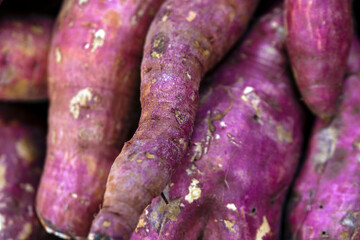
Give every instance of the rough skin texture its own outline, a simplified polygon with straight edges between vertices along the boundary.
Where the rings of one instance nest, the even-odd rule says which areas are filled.
[[[169,182],[171,175],[185,154],[192,131],[198,102],[198,90],[200,81],[206,71],[219,61],[222,57],[243,32],[256,6],[257,1],[241,0],[186,0],[182,1],[168,0],[162,6],[151,26],[147,36],[141,70],[142,77],[141,86],[141,99],[142,111],[139,126],[133,138],[127,142],[112,167],[108,180],[102,209],[92,224],[90,239],[106,236],[112,239],[128,239],[135,228],[142,212],[154,197],[158,196]]]
[[[53,24],[53,20],[47,17],[33,16],[27,17],[2,17],[0,20],[0,100],[40,100],[47,99],[48,95],[47,90],[47,61],[50,43]]]
[[[351,0],[330,0],[326,1],[320,0],[285,0],[285,23],[287,35],[286,40],[287,47],[294,75],[304,101],[314,114],[322,118],[327,120],[335,113],[338,97],[341,91],[342,82],[352,38],[352,25]]]
[[[359,123],[360,115],[360,97],[359,93],[360,85],[359,71],[357,74],[351,75],[345,79],[342,100],[337,115],[328,127],[318,119],[312,135],[307,158],[299,176],[295,182],[294,191],[288,213],[288,220],[289,228],[291,232],[287,239],[292,239],[297,240],[304,239],[311,239],[318,240],[322,239],[333,240],[356,240],[360,239],[360,195],[359,191],[360,173],[360,127]],[[350,52],[350,59],[355,63],[360,61],[360,52],[358,47],[356,52]],[[353,57],[357,55],[357,59]]]
[[[173,176],[165,192],[169,205],[160,198],[155,199],[145,210],[131,239],[131,240],[170,239],[185,239],[189,240],[206,239],[223,239],[260,240],[279,239],[281,212],[284,198],[297,165],[302,139],[302,111],[295,97],[286,69],[286,58],[284,52],[284,42],[283,13],[282,9],[277,8],[269,14],[263,17],[235,53],[211,76],[212,83],[208,89],[200,95],[200,105],[196,118],[196,122],[189,150],[181,165]]]
[[[35,209],[35,194],[40,178],[41,168],[45,155],[45,130],[33,124],[17,114],[17,109],[12,109],[0,104],[0,201],[0,239],[15,239],[19,240],[48,239],[43,234],[42,228],[36,216]]]
[[[129,120],[132,109],[134,95],[139,84],[139,72],[143,47],[147,30],[162,0],[144,0],[108,1],[96,0],[88,1],[84,0],[78,1],[69,0],[64,2],[61,12],[58,18],[51,46],[49,61],[49,87],[51,103],[49,117],[48,145],[45,170],[43,174],[37,197],[37,212],[47,230],[65,238],[87,236],[92,221],[102,202],[107,176],[112,163],[118,154],[124,142],[131,123]]]

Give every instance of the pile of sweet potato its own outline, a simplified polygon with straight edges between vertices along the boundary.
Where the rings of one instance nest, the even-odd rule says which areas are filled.
[[[359,19],[355,1],[344,0],[59,0],[0,0],[0,239],[12,240],[41,239],[135,240],[174,239],[184,240],[219,239],[262,240],[278,239],[293,240],[360,240],[360,93],[360,46],[357,28]]]

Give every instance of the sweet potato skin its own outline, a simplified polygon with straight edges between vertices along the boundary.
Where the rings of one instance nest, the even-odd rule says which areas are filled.
[[[17,239],[21,240],[42,239],[47,239],[43,234],[42,228],[36,216],[35,209],[35,194],[40,178],[41,168],[45,155],[45,130],[27,121],[12,109],[0,104],[0,201],[0,239]]]
[[[225,53],[239,37],[244,30],[252,13],[255,8],[257,1],[192,0],[180,1],[168,0],[162,6],[150,27],[144,49],[144,55],[141,70],[142,79],[141,84],[141,99],[142,111],[139,126],[133,138],[127,142],[112,167],[108,180],[104,197],[103,207],[92,224],[90,239],[99,238],[104,235],[114,239],[128,239],[135,228],[141,213],[154,197],[158,196],[169,182],[171,175],[185,154],[193,126],[197,105],[199,84],[204,73],[220,60]]]
[[[91,222],[101,203],[105,189],[106,179],[112,163],[124,143],[130,124],[129,120],[133,97],[139,84],[139,71],[143,46],[146,32],[151,21],[163,0],[150,0],[103,1],[99,0],[85,1],[75,1],[69,0],[64,2],[57,23],[51,46],[49,61],[49,86],[51,103],[49,117],[48,145],[46,163],[37,197],[37,213],[49,232],[54,232],[65,238],[84,237],[88,234]]]
[[[279,239],[281,210],[286,192],[289,186],[298,161],[302,140],[302,111],[295,97],[286,68],[287,63],[284,51],[285,35],[283,25],[283,10],[277,7],[269,14],[263,17],[246,38],[239,49],[211,76],[212,83],[207,90],[200,95],[200,104],[189,150],[181,165],[172,177],[171,182],[165,190],[165,195],[170,204],[165,204],[163,199],[157,198],[145,210],[131,239],[135,240],[146,239],[240,239],[244,240]]]
[[[352,25],[351,0],[338,1],[336,0],[330,0],[325,2],[321,0],[285,0],[285,7],[286,14],[285,19],[287,36],[286,40],[287,48],[296,82],[302,95],[303,99],[312,112],[324,119],[329,119],[335,113],[338,97],[341,91],[342,82],[352,38]]]
[[[360,180],[360,169],[359,165],[360,155],[360,132],[359,121],[360,113],[359,109],[360,99],[358,92],[360,88],[360,78],[358,73],[347,77],[344,82],[344,87],[342,95],[342,100],[338,112],[330,125],[326,125],[322,121],[318,119],[315,126],[308,149],[308,154],[304,165],[295,183],[291,202],[288,212],[289,235],[287,239],[360,239],[360,231],[359,233],[360,220],[358,212],[360,208],[360,194],[358,190],[358,184]],[[355,66],[360,60],[360,53],[359,48],[353,45],[352,51],[357,49],[357,52],[351,52],[349,60],[351,65]]]
[[[26,17],[2,17],[0,20],[0,100],[42,100],[47,99],[47,61],[51,37],[53,22],[52,18],[41,16],[30,16]]]

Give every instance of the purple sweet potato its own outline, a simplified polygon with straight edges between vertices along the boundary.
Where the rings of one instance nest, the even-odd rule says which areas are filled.
[[[182,1],[168,0],[162,6],[150,27],[144,49],[144,54],[141,69],[142,78],[141,85],[141,99],[142,111],[139,126],[133,138],[127,142],[112,167],[108,180],[104,197],[103,208],[94,220],[89,238],[95,239],[107,236],[113,239],[128,239],[134,230],[142,212],[154,197],[158,196],[169,182],[171,175],[185,154],[192,131],[198,102],[198,90],[201,78],[214,64],[218,62],[240,36],[244,30],[258,1],[250,0],[186,0]]]
[[[360,239],[360,194],[359,190],[360,178],[360,126],[359,122],[360,116],[360,98],[359,91],[360,87],[359,66],[357,66],[358,73],[351,75],[345,79],[342,100],[339,109],[331,123],[327,126],[319,119],[318,119],[311,138],[305,163],[295,183],[292,199],[289,208],[288,212],[289,236],[285,239],[294,239],[298,240],[303,239],[356,240]],[[360,61],[360,48],[354,46],[350,55],[350,62],[353,66]]]
[[[211,77],[213,82],[206,91],[202,93],[194,131],[191,140],[191,146],[182,164],[171,178],[171,182],[164,192],[168,205],[161,198],[157,198],[145,209],[131,240],[150,239],[220,239],[263,240],[278,239],[283,201],[297,166],[302,140],[302,109],[296,100],[286,68],[287,64],[284,49],[285,35],[283,25],[283,10],[277,7],[269,14],[264,16],[245,39],[241,46]]]
[[[48,17],[31,16],[27,17],[2,17],[0,20],[0,100],[40,100],[47,99],[47,62],[53,24],[53,20]]]
[[[45,155],[45,130],[19,116],[16,109],[9,108],[1,104],[0,107],[0,239],[16,239],[20,240],[43,239],[47,239],[40,236],[44,233],[35,213],[35,194],[40,178],[41,168]]]
[[[341,88],[352,37],[352,23],[351,0],[330,0],[326,1],[320,0],[285,0],[285,23],[287,35],[286,39],[286,43],[294,75],[304,101],[313,113],[324,119],[328,119],[332,117],[335,112]]]
[[[107,176],[112,163],[120,151],[131,124],[130,119],[134,96],[139,85],[141,57],[147,29],[157,10],[161,6],[162,0],[137,0],[117,1],[87,0],[78,1],[68,0],[64,2],[56,24],[49,57],[49,90],[51,103],[49,113],[49,130],[48,134],[46,163],[37,197],[37,213],[48,232],[52,232],[64,238],[86,237],[95,214],[98,210],[103,198]]]

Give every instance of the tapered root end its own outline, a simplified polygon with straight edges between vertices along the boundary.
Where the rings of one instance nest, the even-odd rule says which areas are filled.
[[[65,232],[60,230],[50,221],[44,218],[43,218],[41,214],[37,213],[39,219],[42,225],[45,229],[47,233],[52,234],[60,238],[65,239],[72,239],[81,240],[85,239],[84,237],[76,236],[70,233]]]

